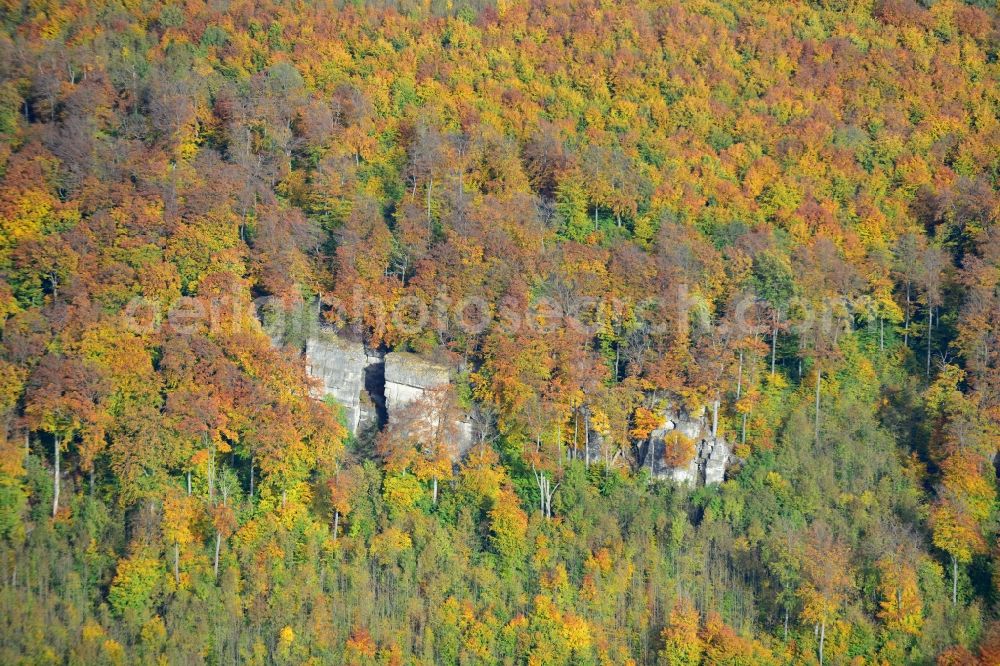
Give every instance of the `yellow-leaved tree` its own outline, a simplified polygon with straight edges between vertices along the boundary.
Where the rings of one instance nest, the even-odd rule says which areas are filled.
[[[813,526],[806,543],[803,564],[804,579],[798,591],[802,606],[801,618],[806,622],[819,626],[818,658],[822,666],[824,659],[824,651],[827,626],[836,618],[854,585],[850,564],[850,553],[848,547],[834,537],[827,525],[817,522]]]
[[[701,663],[701,659],[704,651],[704,646],[698,631],[699,627],[699,617],[697,611],[687,598],[679,598],[670,613],[662,633],[663,646],[658,653],[658,663],[664,666],[696,666]]]

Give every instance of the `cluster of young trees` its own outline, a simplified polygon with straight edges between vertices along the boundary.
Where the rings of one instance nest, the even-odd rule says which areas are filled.
[[[99,663],[890,663],[995,664],[1000,650],[996,464],[1000,438],[1000,19],[995,8],[956,0],[774,3],[749,0],[447,3],[89,2],[30,1],[0,5],[0,661]],[[319,316],[374,348],[448,357],[463,368],[457,385],[431,392],[374,437],[349,437],[334,403],[315,400],[297,344],[275,344],[258,324],[259,296],[304,320]],[[667,404],[705,415],[739,457],[722,486],[689,490],[651,479],[648,440]],[[476,419],[477,444],[457,461],[456,415]],[[694,454],[693,443],[676,437],[666,444],[664,463],[683,466]]]

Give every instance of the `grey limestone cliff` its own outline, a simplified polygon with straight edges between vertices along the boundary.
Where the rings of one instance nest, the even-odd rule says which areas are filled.
[[[448,385],[452,380],[452,372],[449,367],[425,359],[415,354],[403,352],[392,352],[385,355],[385,397],[386,409],[391,420],[393,413],[399,413],[404,407],[421,398],[426,391]],[[460,459],[474,442],[474,435],[472,423],[467,416],[454,423],[459,440],[455,445]]]
[[[319,380],[316,398],[331,397],[344,408],[346,423],[351,432],[356,434],[374,425],[380,426],[406,406],[424,395],[425,391],[450,384],[453,378],[452,370],[447,366],[432,362],[414,354],[402,352],[391,352],[383,356],[367,352],[361,343],[347,340],[328,329],[322,329],[307,339],[305,349],[307,369],[311,377]],[[462,418],[456,424],[459,440],[456,447],[461,456],[473,443],[473,428],[469,418]]]
[[[663,413],[663,420],[661,426],[652,432],[646,447],[644,466],[650,469],[654,478],[668,479],[680,484],[691,486],[702,484],[709,485],[721,483],[725,477],[726,470],[732,459],[730,447],[723,437],[713,435],[711,424],[705,413],[689,414],[679,409],[668,408]],[[664,457],[667,439],[672,432],[677,432],[693,442],[695,449],[695,456],[688,464],[680,467],[672,467],[665,464]]]
[[[368,362],[363,345],[357,342],[350,342],[327,331],[322,331],[317,335],[308,339],[306,343],[306,358],[308,374],[321,382],[318,398],[330,396],[344,408],[346,424],[352,433],[358,433],[362,415],[362,395],[364,387],[365,372]]]

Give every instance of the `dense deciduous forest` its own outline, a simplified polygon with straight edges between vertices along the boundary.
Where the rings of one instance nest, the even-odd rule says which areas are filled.
[[[638,0],[353,3],[226,0],[4,0],[0,15],[0,663],[441,664],[1000,664],[1000,567],[996,468],[1000,419],[1000,19],[993,3],[950,0]],[[475,414],[481,439],[460,461],[450,454],[448,429],[351,434],[335,401],[317,399],[300,350],[317,319],[375,350],[408,351],[460,367],[448,406]],[[639,455],[666,406],[708,411],[735,451],[723,484],[690,487],[651,477]],[[594,460],[575,454],[592,430],[601,444]],[[666,450],[668,465],[691,460],[690,442]],[[286,326],[279,336],[260,324],[278,314]]]

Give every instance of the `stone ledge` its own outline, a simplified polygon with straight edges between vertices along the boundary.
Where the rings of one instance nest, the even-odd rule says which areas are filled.
[[[407,352],[391,352],[385,355],[385,372],[386,382],[391,382],[417,388],[425,389],[445,385],[451,380],[451,370],[445,366],[426,360],[415,354]]]

